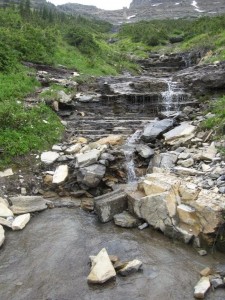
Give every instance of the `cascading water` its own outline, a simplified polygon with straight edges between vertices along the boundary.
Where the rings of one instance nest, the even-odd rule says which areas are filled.
[[[184,100],[184,93],[182,89],[181,89],[177,86],[177,82],[174,82],[170,79],[166,81],[168,87],[167,91],[165,91],[161,93],[164,105],[165,111],[168,112],[175,111],[175,112],[179,111],[179,103]]]
[[[137,130],[134,134],[129,137],[128,138],[125,145],[124,145],[123,149],[125,157],[125,164],[127,172],[127,178],[128,184],[137,182],[137,177],[136,177],[134,161],[134,156],[135,148],[137,143],[140,139],[142,131],[143,130]]]

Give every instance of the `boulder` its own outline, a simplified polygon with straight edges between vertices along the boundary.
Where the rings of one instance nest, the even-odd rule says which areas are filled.
[[[128,262],[125,267],[124,267],[118,271],[119,274],[123,276],[126,276],[132,273],[139,271],[142,266],[142,262],[139,260],[135,259],[135,260]]]
[[[97,187],[101,181],[104,176],[106,171],[106,167],[104,165],[98,164],[94,164],[84,168],[80,168],[77,174],[77,179],[78,183],[84,184],[86,186],[92,188]]]
[[[194,165],[194,162],[193,158],[190,158],[185,160],[180,160],[176,163],[179,165],[183,167],[188,168]]]
[[[0,217],[5,217],[5,218],[13,216],[13,212],[4,204],[0,202]]]
[[[67,104],[68,103],[72,101],[72,99],[71,95],[68,95],[62,90],[57,92],[58,98],[60,100],[57,100],[61,103]]]
[[[204,299],[207,292],[210,288],[210,282],[209,277],[202,277],[195,287],[194,290],[194,297],[197,299]]]
[[[155,155],[151,161],[150,161],[147,172],[150,173],[154,172],[153,171],[154,166],[155,167],[163,169],[172,169],[177,161],[177,155],[174,153],[160,153],[156,155]]]
[[[173,170],[175,173],[179,175],[192,176],[204,175],[205,173],[192,168],[176,167],[174,167]]]
[[[117,190],[110,193],[95,198],[94,201],[95,210],[101,222],[105,223],[110,221],[113,219],[114,215],[121,213],[125,210],[127,209],[127,197],[126,193],[121,190]]]
[[[43,152],[41,155],[41,161],[46,164],[49,165],[55,162],[59,157],[60,156],[59,153],[51,151],[47,151],[49,152]]]
[[[187,122],[183,122],[180,126],[176,127],[170,131],[164,134],[165,142],[170,145],[178,145],[186,142],[187,141],[192,139],[195,135],[196,127],[192,125]]]
[[[17,196],[15,197],[11,197],[10,199],[12,203],[11,210],[12,210],[14,214],[23,214],[37,211],[41,211],[47,209],[46,201],[45,201],[43,197],[39,196]]]
[[[64,182],[68,176],[68,166],[66,165],[61,165],[57,167],[54,173],[52,183],[55,184],[59,184]]]
[[[125,211],[123,213],[115,215],[113,218],[114,219],[114,223],[118,226],[126,228],[132,228],[137,227],[141,224],[139,219],[131,215],[129,212]]]
[[[92,262],[92,266],[91,271],[87,279],[89,284],[90,283],[101,284],[115,277],[116,275],[115,269],[114,268],[111,262],[107,252],[105,248],[103,248],[93,260]]]
[[[21,216],[16,217],[12,223],[12,229],[15,230],[22,230],[27,224],[30,220],[30,213],[26,213],[28,214],[19,215]]]
[[[149,158],[153,156],[154,154],[154,150],[153,150],[149,147],[148,146],[143,144],[140,144],[136,146],[136,150],[141,157],[145,158]]]
[[[171,128],[172,128],[174,124],[174,120],[172,119],[163,119],[165,120],[155,121],[151,123],[146,126],[143,133],[141,137],[142,140],[146,142],[150,142],[155,141],[156,138],[167,131]]]
[[[188,205],[182,204],[177,207],[177,210],[180,221],[188,225],[194,226],[194,225],[198,224],[199,221],[197,216],[196,214],[196,210]]]
[[[77,154],[76,157],[76,166],[80,168],[82,167],[86,167],[96,163],[98,160],[101,154],[101,151],[96,149],[94,149],[90,151],[83,154]]]
[[[5,232],[2,226],[0,224],[0,248],[3,244],[5,239]]]
[[[195,201],[197,199],[200,192],[200,190],[197,186],[197,185],[192,183],[188,183],[182,182],[179,188],[179,192],[181,199],[182,203],[183,202]]]

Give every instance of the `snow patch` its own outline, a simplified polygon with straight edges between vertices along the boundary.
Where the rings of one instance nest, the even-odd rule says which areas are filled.
[[[201,12],[204,12],[204,10],[200,10],[200,9],[198,5],[197,1],[194,0],[194,2],[193,0],[191,5],[195,8],[195,11],[203,13]]]
[[[128,16],[127,19],[128,20],[129,20],[136,17],[136,15],[130,15],[132,16]]]

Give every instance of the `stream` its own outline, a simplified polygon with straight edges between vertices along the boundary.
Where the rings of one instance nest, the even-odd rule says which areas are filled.
[[[123,229],[115,226],[111,223],[100,224],[96,216],[86,213],[79,209],[68,209],[64,208],[49,210],[38,214],[24,230],[19,232],[7,232],[7,239],[0,253],[0,280],[1,300],[97,300],[102,299],[107,300],[111,299],[124,300],[132,299],[149,300],[172,300],[193,300],[193,287],[199,279],[199,271],[208,266],[219,262],[225,262],[224,255],[217,254],[201,257],[191,247],[169,239],[151,228],[141,231],[137,229]],[[86,279],[90,269],[88,255],[98,253],[104,246],[110,254],[117,255],[123,260],[128,260],[137,258],[143,261],[143,271],[134,274],[127,277],[119,277],[115,280],[100,286],[88,285]],[[211,300],[224,300],[224,289],[209,293],[206,299]]]

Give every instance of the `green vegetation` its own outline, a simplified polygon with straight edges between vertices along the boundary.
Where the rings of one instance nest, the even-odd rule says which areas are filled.
[[[213,129],[216,133],[217,137],[224,136],[225,134],[225,96],[222,97],[213,102],[211,102],[210,110],[214,115],[214,116],[209,118],[203,122],[203,128],[209,129]]]

